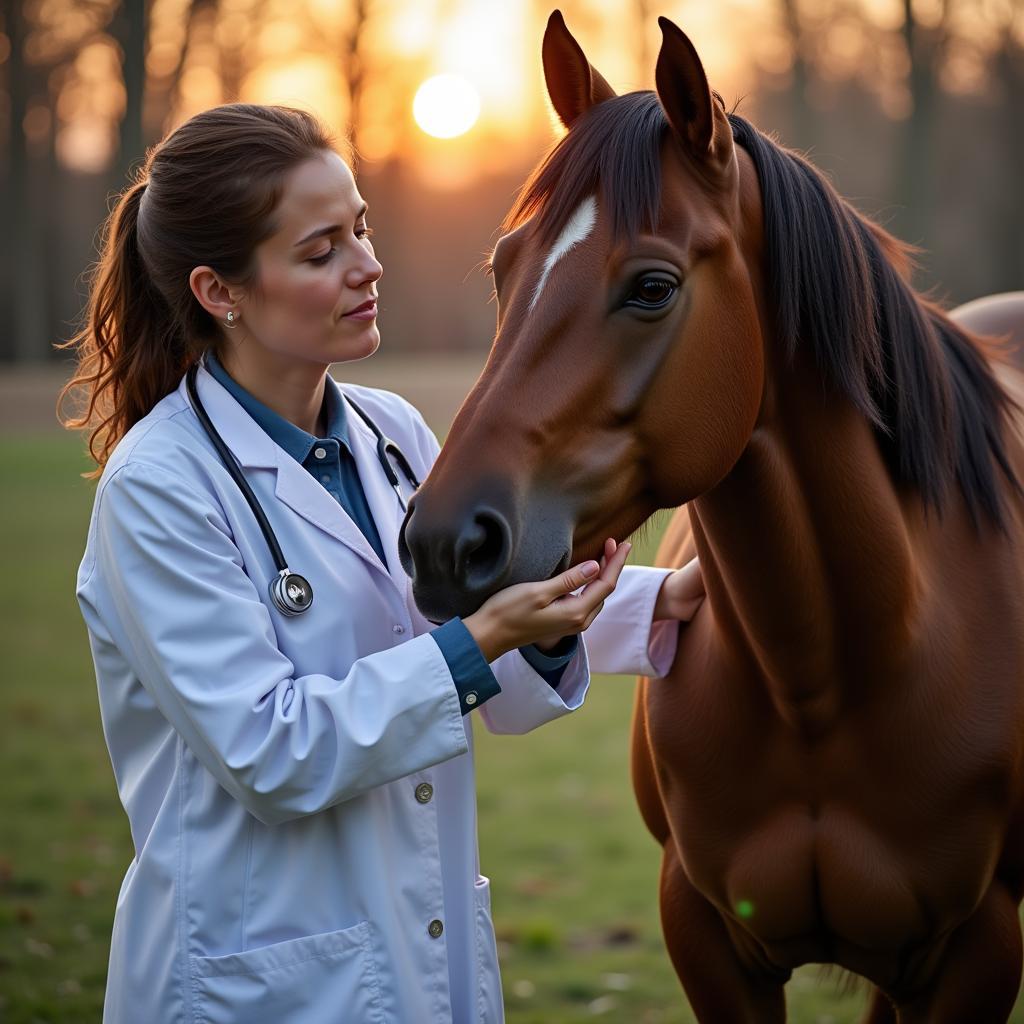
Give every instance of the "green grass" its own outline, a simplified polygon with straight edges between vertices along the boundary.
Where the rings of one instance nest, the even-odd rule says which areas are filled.
[[[91,660],[73,589],[92,501],[92,485],[77,476],[86,466],[76,441],[60,438],[0,441],[0,472],[5,483],[0,528],[6,579],[0,594],[0,641],[6,673],[0,694],[0,1021],[9,1024],[93,1022],[100,1016],[111,917],[120,880],[131,856],[128,828],[117,798],[99,722]],[[594,1019],[637,1024],[693,1021],[661,945],[656,903],[658,853],[634,807],[626,766],[633,683],[623,677],[597,677],[582,711],[526,737],[494,737],[477,728],[482,870],[492,878],[494,911],[510,1024],[563,1024]],[[800,971],[788,988],[792,1020],[800,1024],[847,1024],[858,1019],[863,997],[839,993],[835,982],[818,982],[816,967]],[[648,560],[659,530],[654,529],[638,547],[637,560]],[[1012,1020],[1024,1022],[1020,1008]]]

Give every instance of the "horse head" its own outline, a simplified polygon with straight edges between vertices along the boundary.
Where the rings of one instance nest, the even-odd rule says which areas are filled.
[[[722,101],[710,89],[698,54],[687,36],[664,17],[655,90],[618,96],[591,64],[556,10],[549,20],[543,44],[543,65],[550,99],[567,132],[527,183],[507,219],[490,261],[498,300],[498,330],[485,369],[455,419],[451,434],[426,483],[411,502],[399,548],[419,606],[432,619],[472,613],[491,593],[517,582],[546,578],[582,559],[599,556],[605,536],[626,537],[658,509],[676,506],[714,487],[731,469],[751,438],[765,396],[764,353],[754,279],[760,236],[758,195],[741,191],[738,148]]]

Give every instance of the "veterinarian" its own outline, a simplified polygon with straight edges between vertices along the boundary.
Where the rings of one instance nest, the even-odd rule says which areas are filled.
[[[103,728],[136,852],[118,893],[103,1019],[109,1024],[191,1022],[209,1024],[495,1022],[504,1016],[487,880],[479,870],[470,714],[496,732],[525,732],[580,707],[589,683],[587,653],[577,636],[608,602],[588,639],[595,667],[662,676],[672,663],[679,621],[691,615],[703,593],[695,562],[682,571],[622,567],[629,547],[607,541],[604,559],[574,566],[551,579],[508,587],[470,616],[434,626],[417,612],[395,548],[404,508],[438,452],[437,442],[414,407],[390,392],[334,382],[328,365],[367,357],[378,347],[377,286],[382,270],[371,245],[366,208],[338,145],[313,116],[290,108],[232,103],[197,114],[156,145],[111,214],[91,286],[86,326],[71,340],[81,363],[69,390],[87,396],[83,413],[67,425],[88,429],[99,482],[77,589],[94,656]]]

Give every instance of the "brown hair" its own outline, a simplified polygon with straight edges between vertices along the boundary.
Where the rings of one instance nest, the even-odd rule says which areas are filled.
[[[334,135],[312,114],[290,107],[234,103],[211,108],[190,118],[149,151],[144,164],[118,198],[102,229],[101,257],[89,274],[89,294],[82,329],[58,348],[74,348],[79,359],[76,374],[60,392],[57,415],[68,429],[90,429],[89,450],[101,471],[116,444],[131,427],[177,386],[186,369],[208,348],[218,348],[222,330],[192,294],[188,276],[196,266],[208,265],[227,281],[259,294],[255,248],[278,229],[273,218],[287,173],[298,164],[329,149],[341,153]],[[62,405],[73,391],[84,395],[79,416],[63,416]]]

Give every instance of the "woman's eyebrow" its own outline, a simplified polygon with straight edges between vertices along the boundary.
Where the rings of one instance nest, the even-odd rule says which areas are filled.
[[[316,229],[299,241],[295,243],[293,247],[298,247],[316,238],[342,230],[342,225],[336,224]],[[368,204],[363,203],[355,218],[356,222],[364,217],[368,209]]]

